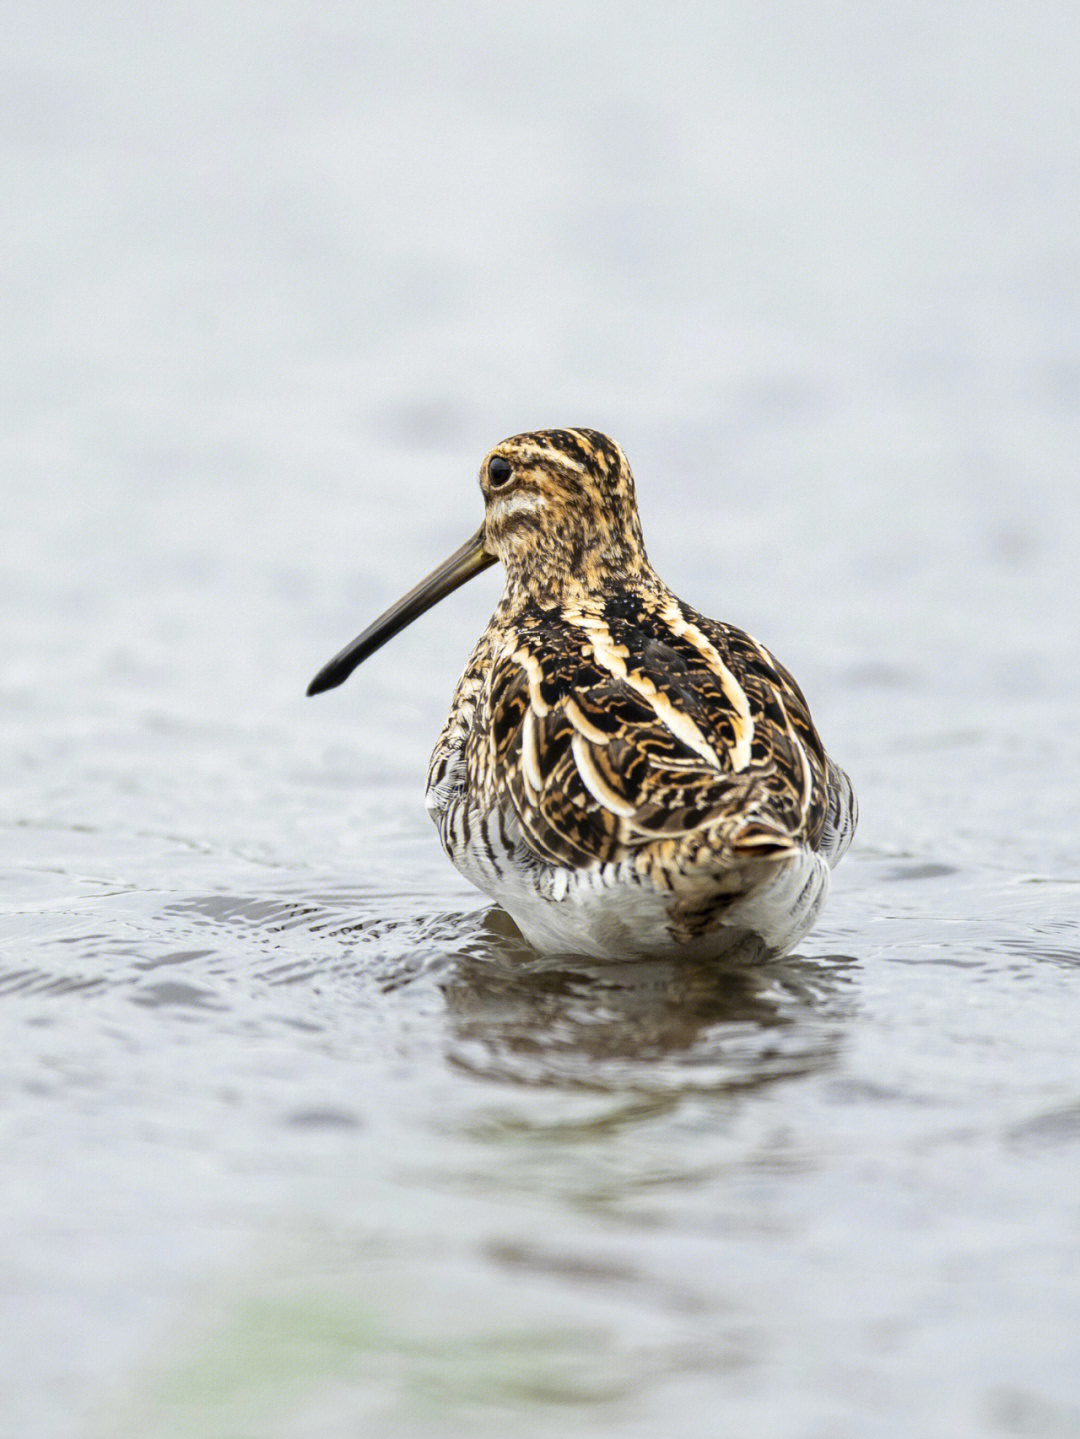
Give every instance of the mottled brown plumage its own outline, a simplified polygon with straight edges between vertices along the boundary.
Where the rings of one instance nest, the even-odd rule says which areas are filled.
[[[436,599],[496,558],[506,567],[505,593],[466,666],[428,770],[428,805],[449,855],[468,877],[508,908],[532,943],[543,949],[606,954],[721,953],[752,938],[766,951],[785,949],[811,924],[827,890],[827,868],[846,848],[855,824],[855,804],[848,778],[827,758],[799,686],[769,651],[741,631],[698,614],[666,588],[647,560],[630,469],[619,447],[595,430],[540,431],[507,439],[488,455],[480,472],[487,516],[475,539],[376,623],[317,677],[312,690],[338,683],[367,654]]]

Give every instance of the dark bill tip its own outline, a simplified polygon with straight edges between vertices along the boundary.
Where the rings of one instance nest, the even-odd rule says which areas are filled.
[[[306,695],[310,697],[339,686],[349,675],[361,659],[352,664],[348,663],[349,650],[344,651],[321,669],[308,685]]]
[[[475,535],[433,572],[381,615],[364,631],[325,665],[310,682],[305,694],[312,696],[336,687],[343,683],[362,662],[417,618],[473,576],[495,563],[496,558],[484,549],[484,526]]]

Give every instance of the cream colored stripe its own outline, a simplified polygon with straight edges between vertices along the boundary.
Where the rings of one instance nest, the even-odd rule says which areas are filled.
[[[589,741],[600,746],[606,746],[609,742],[610,736],[599,729],[588,720],[573,698],[567,698],[564,707],[565,714],[573,726]]]
[[[720,769],[721,765],[716,751],[708,742],[695,722],[687,715],[678,709],[661,693],[647,676],[632,676],[625,662],[628,652],[625,646],[614,644],[608,625],[595,614],[579,611],[573,616],[589,634],[597,662],[648,702],[661,722],[683,743],[700,755],[706,762]],[[749,757],[747,746],[747,758],[735,768],[743,768]],[[739,690],[744,706],[747,701]]]
[[[539,796],[543,789],[543,779],[538,758],[535,714],[531,706],[526,710],[521,729],[521,745],[522,771],[527,784],[534,794]]]
[[[743,769],[750,763],[754,726],[747,695],[732,673],[723,662],[718,651],[702,630],[684,617],[674,597],[668,597],[661,616],[665,623],[677,637],[688,639],[702,655],[719,679],[725,695],[732,707],[733,712],[731,718],[736,741],[731,754],[732,769],[737,772]]]
[[[579,733],[574,733],[571,739],[571,750],[581,779],[586,788],[597,802],[614,814],[625,818],[635,814],[635,806],[625,800],[611,789],[601,777],[589,752],[585,739]]]
[[[513,515],[537,512],[544,507],[544,501],[540,495],[517,494],[505,496],[498,495],[490,502],[490,514],[500,521]]]
[[[535,443],[513,445],[510,455],[527,460],[538,460],[548,462],[556,458],[559,465],[584,475],[587,467],[556,446],[549,447]]]
[[[529,686],[530,702],[538,717],[543,718],[550,712],[550,707],[542,698],[540,687],[544,677],[541,663],[528,649],[523,647],[515,651],[511,658],[523,668],[526,674]]]

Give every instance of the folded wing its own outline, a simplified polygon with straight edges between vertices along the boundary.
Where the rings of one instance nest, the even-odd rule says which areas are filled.
[[[501,656],[490,675],[486,760],[502,777],[511,803],[532,849],[552,863],[575,866],[623,859],[645,847],[697,835],[714,851],[733,860],[780,858],[801,843],[818,844],[826,814],[825,757],[799,688],[769,654],[740,631],[701,620],[710,627],[708,638],[722,664],[653,642],[625,662],[622,674],[576,675],[572,684],[551,685],[542,652]]]

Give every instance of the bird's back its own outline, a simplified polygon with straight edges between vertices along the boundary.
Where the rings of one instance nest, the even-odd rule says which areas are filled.
[[[510,909],[526,932],[537,914],[550,925],[552,904],[564,906],[566,923],[579,940],[589,927],[577,911],[649,906],[673,947],[728,937],[731,913],[758,891],[771,890],[786,916],[768,928],[777,948],[809,926],[827,887],[827,865],[841,854],[854,823],[844,821],[846,777],[827,759],[800,689],[769,652],[737,628],[705,619],[658,584],[573,606],[522,605],[513,617],[496,613],[462,679],[448,723],[432,758],[428,798],[450,857],[477,883]],[[605,953],[610,951],[610,916],[603,920]]]

